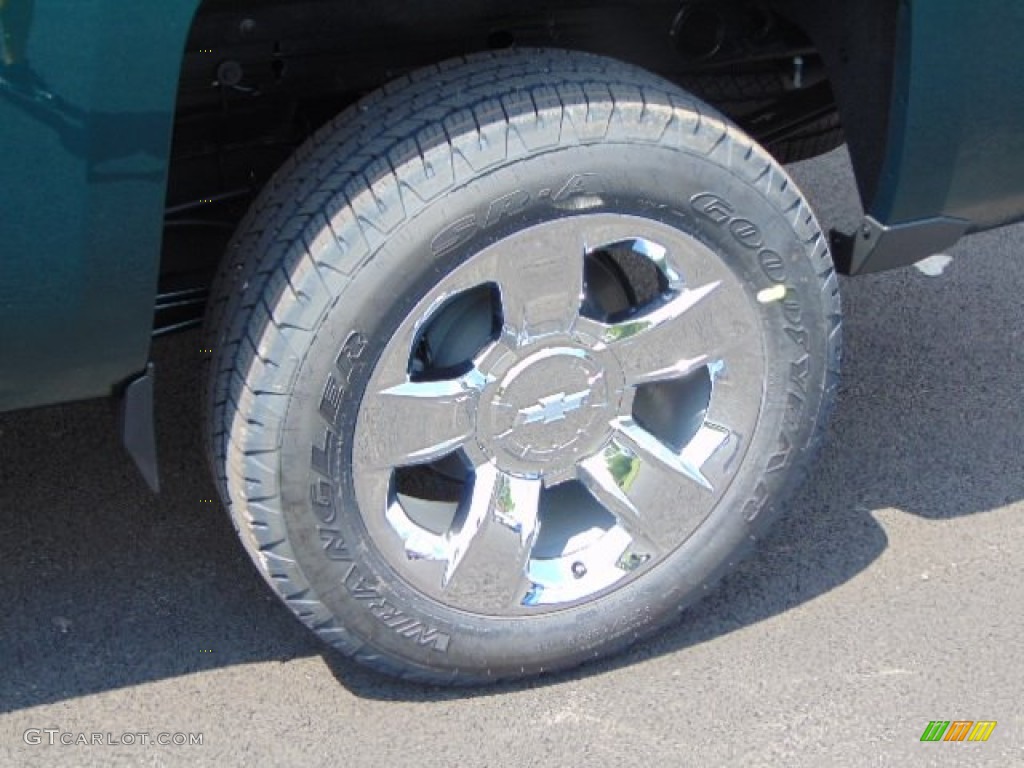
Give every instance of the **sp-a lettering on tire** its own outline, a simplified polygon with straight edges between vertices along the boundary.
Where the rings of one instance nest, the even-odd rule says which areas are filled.
[[[825,241],[806,202],[782,168],[736,127],[671,84],[642,71],[604,58],[558,51],[516,51],[452,61],[409,76],[366,98],[325,127],[277,174],[240,227],[217,281],[207,331],[212,349],[207,396],[209,453],[220,490],[246,547],[270,585],[301,620],[339,651],[384,672],[430,682],[475,683],[565,668],[614,652],[662,627],[705,591],[749,548],[808,465],[836,390],[840,318],[837,284]]]

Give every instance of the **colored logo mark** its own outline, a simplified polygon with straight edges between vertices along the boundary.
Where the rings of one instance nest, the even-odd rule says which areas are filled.
[[[945,742],[982,742],[988,740],[997,724],[997,721],[930,721],[919,741],[926,742],[947,741]]]

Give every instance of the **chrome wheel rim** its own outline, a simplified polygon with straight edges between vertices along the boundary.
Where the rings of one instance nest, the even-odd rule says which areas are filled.
[[[765,352],[755,299],[728,265],[695,237],[657,221],[624,215],[587,214],[542,223],[508,236],[476,254],[438,282],[405,318],[379,357],[360,404],[353,446],[353,480],[361,518],[378,551],[408,586],[448,607],[497,618],[530,615],[586,603],[641,577],[678,549],[700,526],[729,489],[759,421],[765,386]]]

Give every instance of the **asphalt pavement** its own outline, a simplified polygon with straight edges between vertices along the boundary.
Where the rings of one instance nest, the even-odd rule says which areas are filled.
[[[614,660],[531,682],[463,692],[395,683],[326,652],[270,593],[251,566],[219,506],[199,447],[198,336],[192,332],[155,345],[162,495],[152,496],[118,446],[111,403],[92,402],[0,416],[0,766],[145,765],[232,766],[809,766],[1024,766],[1024,409],[1024,225],[973,236],[950,251],[952,263],[842,281],[845,321],[844,381],[828,444],[813,475],[756,553],[668,632]],[[826,224],[856,221],[858,210],[846,154],[840,151],[793,169]],[[985,743],[920,742],[932,720],[997,721]],[[185,741],[199,733],[202,744],[153,745],[154,740]]]

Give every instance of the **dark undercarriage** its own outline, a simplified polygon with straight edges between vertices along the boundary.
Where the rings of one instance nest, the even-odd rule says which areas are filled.
[[[727,114],[785,163],[821,154],[849,138],[863,195],[877,174],[891,61],[892,1],[876,0],[858,4],[857,15],[876,13],[876,24],[843,25],[841,16],[851,4],[830,10],[827,3],[780,0],[772,3],[753,0],[563,2],[401,2],[389,0],[363,4],[333,0],[208,0],[199,11],[189,39],[180,82],[165,227],[164,251],[154,333],[158,335],[200,324],[210,278],[235,226],[263,184],[311,133],[354,101],[410,70],[468,53],[512,47],[547,47],[589,51],[628,61],[670,79]],[[856,55],[857,68],[843,66]]]

